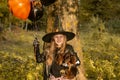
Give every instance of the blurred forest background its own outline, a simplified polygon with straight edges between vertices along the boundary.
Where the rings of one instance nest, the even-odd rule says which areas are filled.
[[[120,0],[78,0],[79,6],[79,18],[80,22],[79,26],[80,38],[82,45],[83,54],[84,58],[83,57],[85,71],[85,75],[88,80],[120,80]],[[21,20],[12,15],[9,9],[7,2],[7,0],[0,0],[0,80],[36,80],[38,79],[42,80],[42,64],[36,64],[33,49],[33,41],[35,37],[36,34],[40,42],[41,51],[42,53],[42,49],[43,41],[41,41],[41,37],[45,34],[46,22],[47,15],[46,14],[47,6],[45,9],[43,17],[39,20],[38,20],[36,24],[37,28],[34,27],[32,22],[29,19],[25,20]]]

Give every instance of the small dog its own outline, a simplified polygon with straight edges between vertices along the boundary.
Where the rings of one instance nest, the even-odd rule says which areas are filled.
[[[60,71],[62,76],[63,76],[67,79],[72,79],[77,75],[78,71],[76,64],[76,62],[77,60],[75,55],[70,53],[71,52],[68,52],[64,54],[57,54],[55,55],[55,59],[56,63],[63,66],[65,68]]]
[[[69,52],[65,54],[64,57],[64,63],[66,63],[68,68],[65,69],[65,73],[64,77],[68,79],[72,79],[77,75],[78,71],[76,64],[76,60],[77,60],[75,55],[73,55]]]

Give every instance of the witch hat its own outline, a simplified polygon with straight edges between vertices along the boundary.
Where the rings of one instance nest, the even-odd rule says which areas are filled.
[[[75,36],[76,35],[72,32],[64,31],[62,27],[62,25],[57,25],[60,23],[61,24],[60,20],[59,22],[60,19],[57,19],[60,17],[56,17],[56,20],[54,21],[56,21],[54,26],[54,30],[50,33],[47,34],[43,36],[42,40],[45,42],[46,42],[50,43],[53,36],[57,34],[62,34],[66,36],[67,40],[67,41],[72,40]]]

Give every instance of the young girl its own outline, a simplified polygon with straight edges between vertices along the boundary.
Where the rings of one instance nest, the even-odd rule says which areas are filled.
[[[44,52],[43,52],[45,56],[45,67],[46,65],[45,69],[44,76],[44,80],[46,80],[45,78],[48,77],[49,79],[50,80],[70,80],[74,78],[78,73],[78,71],[77,66],[80,65],[80,61],[72,46],[68,44],[67,45],[67,41],[72,40],[75,36],[75,34],[71,32],[59,31],[55,32],[49,33],[44,36],[43,36],[42,40],[45,42],[51,44],[47,47],[45,47]],[[46,75],[48,76],[45,76]]]
[[[39,47],[39,43],[36,37],[36,39],[35,39],[33,43],[34,47],[35,56],[36,58],[36,62],[39,63],[44,62],[45,65],[44,70],[44,80],[48,80],[49,77],[49,80],[70,80],[72,79],[77,75],[78,71],[77,66],[80,65],[80,61],[77,55],[77,53],[76,53],[71,45],[67,44],[67,41],[72,40],[75,36],[75,34],[71,32],[60,31],[56,31],[56,32],[49,33],[44,36],[43,36],[42,40],[45,42],[50,44],[50,45],[44,48],[43,53],[44,54],[40,54]]]

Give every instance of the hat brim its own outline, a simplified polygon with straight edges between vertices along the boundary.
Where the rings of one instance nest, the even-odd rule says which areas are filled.
[[[55,35],[58,34],[62,34],[66,36],[67,37],[67,41],[68,41],[74,38],[75,36],[75,34],[71,32],[51,32],[53,33],[49,33],[44,36],[43,36],[42,40],[49,43],[51,42],[51,38]]]

